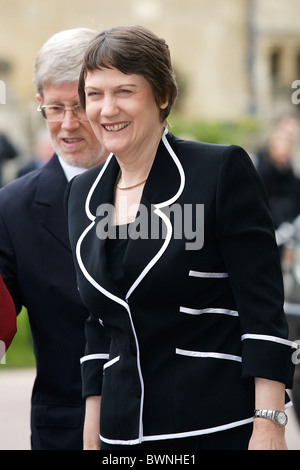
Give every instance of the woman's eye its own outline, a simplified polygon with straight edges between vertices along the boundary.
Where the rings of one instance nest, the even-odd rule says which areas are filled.
[[[101,96],[101,93],[99,92],[93,91],[89,91],[91,92],[87,92],[86,96],[89,97]]]
[[[121,94],[122,94],[126,95],[124,94],[129,94],[130,92],[130,90],[126,89],[121,89],[117,92]]]

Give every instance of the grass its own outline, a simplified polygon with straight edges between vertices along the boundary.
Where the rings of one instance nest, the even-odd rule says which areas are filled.
[[[13,339],[11,344],[6,353],[5,358],[5,364],[0,364],[0,372],[3,367],[15,368],[26,368],[35,367],[35,358],[33,352],[32,339],[27,311],[24,307],[17,318],[17,333]]]

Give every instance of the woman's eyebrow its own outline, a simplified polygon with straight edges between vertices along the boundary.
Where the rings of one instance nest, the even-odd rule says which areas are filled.
[[[119,84],[112,88],[115,89],[120,89],[125,87],[129,87],[136,88],[137,86],[136,84],[128,83],[129,84],[123,83],[125,84]],[[85,88],[85,90],[93,90],[98,91],[103,89],[100,87],[87,85]]]

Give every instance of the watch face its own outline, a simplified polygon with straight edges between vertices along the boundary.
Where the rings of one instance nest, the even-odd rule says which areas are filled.
[[[277,416],[278,424],[282,426],[284,426],[286,424],[287,420],[286,414],[283,412],[279,412]]]

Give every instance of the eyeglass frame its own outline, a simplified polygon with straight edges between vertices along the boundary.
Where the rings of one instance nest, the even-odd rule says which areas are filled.
[[[77,116],[74,108],[78,107],[82,109],[80,105],[78,104],[77,104],[72,107],[65,107],[61,105],[42,105],[39,103],[37,110],[39,113],[40,111],[42,116],[46,121],[51,122],[63,122],[65,115],[66,111],[72,111],[75,118],[82,122],[88,122],[88,118],[84,119],[82,119]],[[49,120],[44,110],[44,108],[49,108],[51,107],[62,108],[63,112],[63,114],[62,119],[58,120]]]

